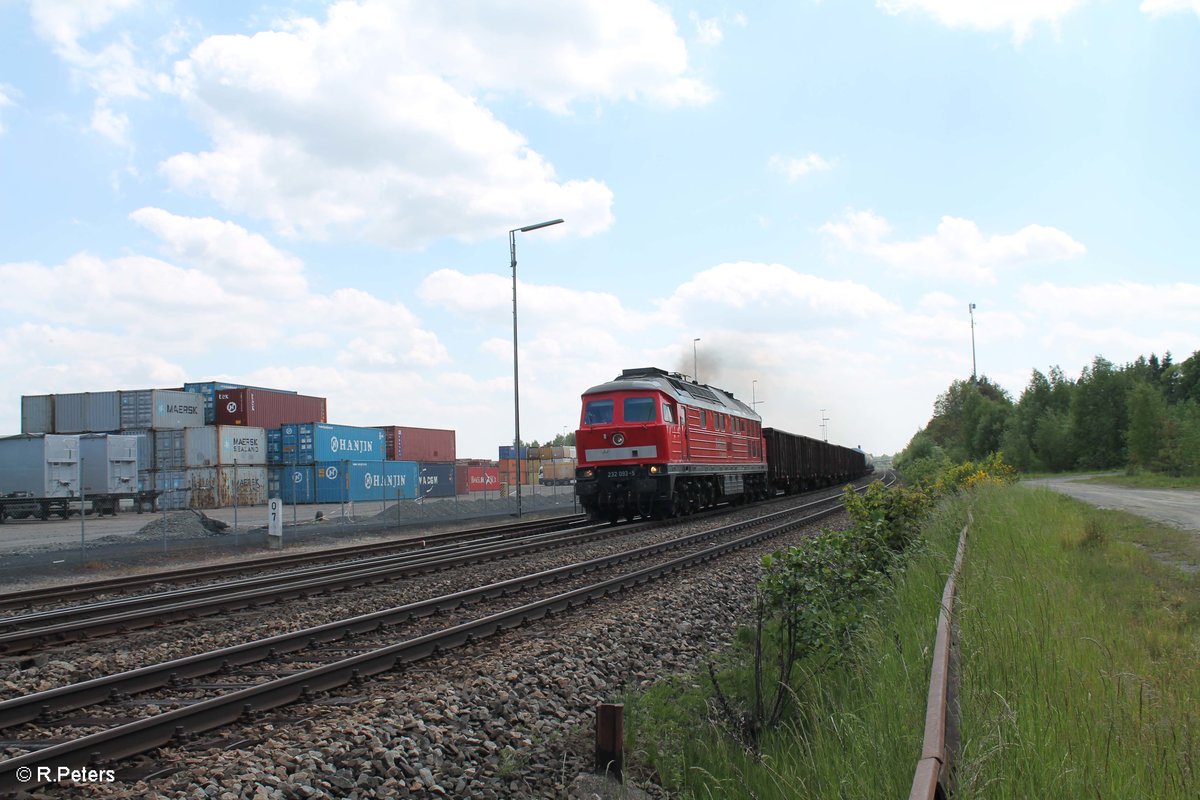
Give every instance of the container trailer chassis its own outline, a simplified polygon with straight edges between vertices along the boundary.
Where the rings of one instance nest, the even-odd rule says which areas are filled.
[[[60,497],[49,498],[35,497],[27,492],[14,492],[0,496],[0,525],[10,518],[47,520],[53,515],[65,519],[80,512],[80,498]],[[88,507],[88,513],[96,516],[117,515],[122,500],[132,500],[136,513],[141,514],[145,510],[153,511],[155,502],[162,492],[156,489],[136,492],[98,495],[85,497],[83,501]]]

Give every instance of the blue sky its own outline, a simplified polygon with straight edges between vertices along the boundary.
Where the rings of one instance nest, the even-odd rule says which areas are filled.
[[[630,366],[655,365],[692,373],[694,337],[700,379],[761,403],[765,423],[816,436],[824,415],[830,440],[891,454],[928,420],[936,394],[972,372],[969,303],[975,303],[977,368],[1016,396],[1035,367],[1076,373],[1098,353],[1119,364],[1153,351],[1183,357],[1200,348],[1196,189],[1200,182],[1200,0],[867,0],[758,4],[618,2],[402,2],[186,3],[158,0],[0,2],[0,433],[18,432],[20,394],[174,386],[190,380],[228,379],[328,396],[331,422],[456,428],[461,456],[490,457],[512,436],[512,328],[507,230],[561,216],[565,224],[517,236],[523,438],[544,440],[576,425],[580,392]]]

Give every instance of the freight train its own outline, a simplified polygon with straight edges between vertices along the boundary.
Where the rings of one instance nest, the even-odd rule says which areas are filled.
[[[818,488],[856,479],[870,473],[874,468],[865,452],[763,426],[759,414],[728,392],[658,368],[626,369],[613,380],[588,389],[582,396],[581,424],[576,434],[577,457],[576,493],[582,506],[591,518],[612,521],[637,517],[667,518],[689,514],[722,502],[748,502],[774,495]]]

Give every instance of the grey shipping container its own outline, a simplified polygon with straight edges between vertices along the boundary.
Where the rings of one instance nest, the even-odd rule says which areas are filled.
[[[132,494],[138,490],[138,440],[137,436],[110,434],[88,434],[80,437],[80,449],[82,456],[83,493],[85,497],[109,494]]]
[[[54,395],[54,432],[61,434],[114,431],[121,427],[121,408],[120,393],[115,391],[59,394]]]
[[[37,498],[69,498],[78,496],[79,482],[79,435],[24,435],[0,438],[0,495],[15,492],[27,492]]]
[[[266,465],[266,430],[260,427],[238,426],[203,426],[171,431],[161,430],[156,432],[156,460],[158,469],[186,469],[232,464],[236,460],[239,465],[256,466]]]
[[[197,393],[172,390],[150,389],[148,390],[121,391],[120,399],[120,429],[175,429],[204,426],[203,397]]]
[[[54,431],[54,395],[37,395],[35,396],[21,396],[21,434],[51,433]]]

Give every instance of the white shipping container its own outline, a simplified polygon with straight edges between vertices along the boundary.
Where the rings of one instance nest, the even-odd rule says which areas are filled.
[[[130,435],[93,434],[80,437],[80,447],[82,458],[83,494],[87,497],[109,494],[132,494],[138,490],[138,437]]]
[[[204,426],[204,410],[203,397],[198,393],[173,390],[152,389],[148,390],[122,391],[120,395],[120,428],[179,429]]]
[[[69,498],[78,496],[79,484],[79,435],[24,435],[0,438],[0,494],[15,492],[27,492],[36,498]]]
[[[238,465],[261,466],[267,463],[266,450],[267,438],[265,429],[261,427],[225,425],[184,429],[184,450],[187,468],[193,468],[222,465],[232,465],[236,459]]]

